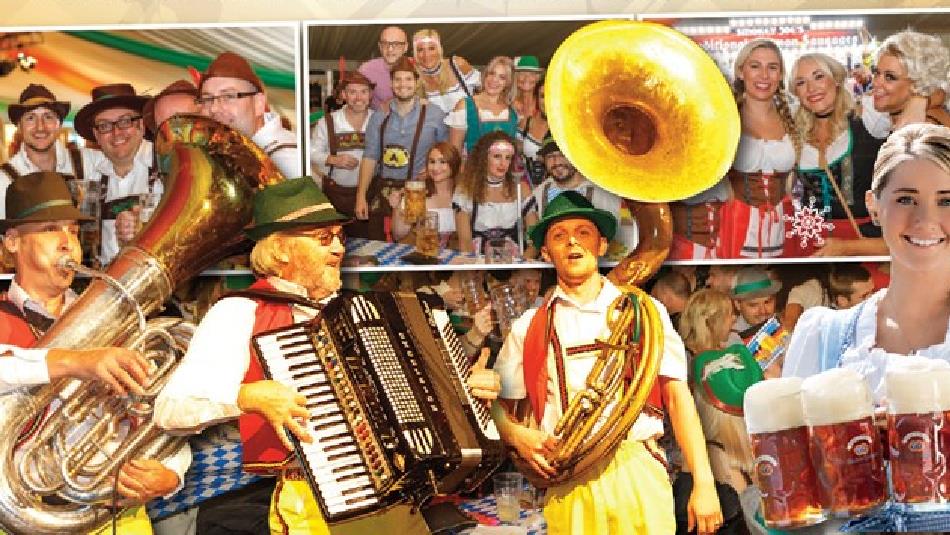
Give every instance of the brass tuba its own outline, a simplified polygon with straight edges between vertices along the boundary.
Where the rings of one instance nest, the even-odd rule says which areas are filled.
[[[656,381],[664,338],[661,316],[648,294],[636,287],[654,274],[667,257],[672,241],[672,221],[667,201],[682,199],[711,187],[730,167],[738,142],[740,127],[738,111],[728,84],[710,57],[695,43],[668,27],[651,23],[616,20],[590,24],[573,33],[557,49],[548,68],[545,85],[550,129],[565,157],[593,182],[625,198],[636,200],[633,210],[641,233],[637,249],[620,261],[607,277],[625,293],[611,304],[607,317],[611,332],[587,378],[585,389],[575,395],[553,432],[561,438],[550,460],[559,472],[549,484],[575,479],[620,444],[639,416]]]
[[[110,497],[115,471],[132,456],[161,457],[179,447],[184,439],[161,433],[150,420],[151,403],[177,363],[177,356],[167,356],[166,348],[179,356],[191,335],[188,326],[160,318],[142,333],[144,317],[157,312],[176,286],[217,262],[243,241],[241,230],[251,221],[254,191],[284,178],[262,151],[247,138],[211,119],[195,116],[176,116],[162,124],[154,147],[161,158],[170,158],[171,164],[165,195],[152,218],[139,234],[134,243],[124,248],[104,273],[115,285],[96,279],[38,342],[37,347],[76,348],[135,344],[155,365],[147,386],[148,394],[140,399],[120,399],[104,395],[99,388],[78,380],[63,380],[31,390],[22,389],[0,397],[0,527],[11,533],[36,535],[87,532],[103,524],[112,516],[102,503]],[[128,422],[132,422],[116,450],[103,461],[99,446],[108,441]],[[34,417],[42,421],[40,429],[20,445],[15,440]],[[58,397],[61,401],[59,408],[46,418],[43,411]],[[78,438],[76,424],[92,422],[86,435]]]

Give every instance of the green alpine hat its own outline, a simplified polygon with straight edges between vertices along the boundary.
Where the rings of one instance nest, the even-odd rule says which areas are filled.
[[[0,220],[0,232],[9,228],[20,224],[64,220],[90,221],[94,219],[78,210],[63,175],[55,172],[44,171],[23,175],[12,182],[7,189],[5,199],[6,219]]]
[[[568,190],[559,194],[546,205],[541,221],[529,229],[529,237],[538,249],[543,245],[548,226],[556,220],[567,217],[582,217],[591,221],[596,225],[602,236],[609,241],[615,236],[617,221],[614,215],[605,210],[594,208],[584,195],[576,191]]]
[[[267,187],[256,194],[254,202],[254,221],[251,227],[245,228],[245,233],[252,239],[257,241],[274,232],[301,227],[316,227],[349,223],[350,219],[337,211],[328,198],[309,176],[288,180]]]
[[[538,151],[538,155],[544,158],[549,154],[555,152],[562,152],[553,137],[549,134],[543,138],[542,143],[542,148]]]
[[[703,352],[694,359],[692,372],[693,381],[702,390],[710,404],[726,413],[737,416],[743,416],[743,401],[746,389],[764,379],[761,367],[745,345],[739,343],[728,347],[724,350]]]
[[[774,295],[780,291],[782,287],[782,283],[771,278],[764,269],[754,266],[744,268],[737,272],[735,285],[730,293],[730,298],[742,300],[752,299]]]
[[[521,71],[525,71],[540,72],[541,70],[540,63],[537,57],[533,55],[527,55],[523,56],[516,56],[514,59],[514,69],[516,72]]]

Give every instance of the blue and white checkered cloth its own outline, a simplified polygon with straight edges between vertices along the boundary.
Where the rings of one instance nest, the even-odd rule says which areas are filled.
[[[411,245],[356,238],[348,238],[346,245],[346,256],[372,256],[376,258],[380,266],[395,266],[412,265],[403,261],[402,257],[415,251],[415,247]],[[442,248],[439,253],[438,259],[440,264],[448,264],[458,256],[468,256],[473,262],[475,259],[474,255],[466,255],[455,250]]]
[[[192,463],[185,475],[185,482],[183,488],[169,499],[159,499],[149,502],[147,506],[149,517],[155,521],[187,509],[201,502],[229,491],[241,488],[259,479],[259,476],[244,472],[242,468],[242,446],[236,430],[222,428],[230,424],[221,424],[192,439],[190,443],[193,457]]]
[[[904,506],[893,503],[889,503],[871,514],[853,519],[840,529],[843,532],[882,531],[891,532],[950,532],[950,505],[946,510],[922,512],[907,511]]]
[[[470,501],[463,501],[458,504],[459,509],[467,513],[473,513],[477,521],[479,515],[486,516],[498,521],[496,502],[494,496],[489,495],[481,499]],[[547,528],[542,516],[538,525],[528,526],[527,535],[547,535]],[[530,512],[524,509],[520,510],[518,525],[524,526],[527,522]]]

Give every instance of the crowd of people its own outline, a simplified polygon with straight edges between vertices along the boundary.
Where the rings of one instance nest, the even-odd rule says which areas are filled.
[[[863,254],[891,254],[890,264],[666,266],[647,284],[652,333],[635,323],[631,332],[661,341],[656,384],[630,430],[581,477],[556,482],[551,457],[560,444],[554,428],[585,383],[611,333],[610,306],[624,295],[624,283],[602,273],[599,265],[619,233],[625,202],[583,177],[546,133],[542,70],[533,56],[493,58],[481,72],[459,56],[445,57],[438,33],[422,29],[411,36],[392,25],[379,34],[380,57],[341,77],[342,108],[320,119],[313,132],[312,164],[320,177],[301,178],[295,138],[268,109],[264,87],[244,57],[226,51],[211,63],[196,85],[179,80],[154,97],[143,97],[127,84],[100,86],[76,116],[75,129],[90,146],[66,147],[58,136],[69,107],[43,86],[30,85],[8,110],[21,144],[0,170],[3,189],[0,231],[16,272],[0,308],[0,391],[69,378],[103,382],[117,396],[144,391],[149,365],[140,353],[122,348],[29,349],[77,299],[64,259],[81,262],[80,227],[94,217],[79,210],[76,181],[97,182],[101,242],[93,254],[106,265],[140,228],[143,194],[161,198],[167,162],[159,161],[146,137],[174,114],[195,113],[210,117],[247,136],[289,179],[258,191],[246,236],[255,243],[249,261],[256,281],[249,288],[219,300],[202,316],[186,353],[154,405],[154,422],[168,432],[191,435],[219,430],[241,446],[243,471],[265,475],[238,498],[243,510],[221,509],[211,525],[223,531],[268,529],[273,533],[428,532],[421,517],[410,503],[340,525],[327,525],[291,442],[310,442],[308,401],[291,387],[267,378],[251,346],[255,335],[316,318],[342,289],[415,290],[437,296],[455,321],[466,356],[495,356],[493,370],[481,359],[467,379],[472,395],[488,405],[515,468],[547,486],[542,504],[549,534],[712,532],[738,525],[764,534],[747,430],[740,415],[742,389],[720,377],[731,370],[747,372],[747,384],[789,376],[807,377],[835,367],[850,368],[865,377],[879,405],[884,372],[905,354],[950,361],[950,294],[946,267],[950,228],[950,128],[926,123],[945,122],[947,51],[924,35],[904,31],[883,42],[869,90],[878,115],[852,106],[843,68],[828,56],[807,53],[796,60],[787,76],[799,108],[785,96],[783,56],[770,40],[753,39],[737,57],[735,88],[744,130],[733,170],[708,192],[674,205],[674,249],[691,258],[731,256],[774,257],[791,253],[784,220],[806,196],[823,202],[837,224],[821,253],[859,243]],[[435,213],[440,244],[476,254],[490,246],[546,261],[551,267],[505,271],[407,272],[345,278],[340,274],[347,236],[399,241],[419,230],[405,215],[408,180],[424,182],[425,208]],[[143,504],[187,488],[192,454],[187,444],[159,459],[129,459],[116,476],[116,489],[129,507],[117,521],[119,532],[151,533]],[[213,514],[219,504],[207,503],[154,527],[160,533],[193,533],[198,509]],[[505,318],[499,300],[516,295],[516,312]],[[909,58],[929,46],[923,66]],[[724,351],[739,357],[722,367]],[[624,409],[608,402],[605,415]]]
[[[880,145],[892,130],[913,122],[950,123],[947,103],[950,50],[936,37],[909,30],[889,36],[871,58],[873,68],[846,66],[824,53],[803,53],[788,67],[777,43],[765,38],[750,39],[737,55],[730,77],[743,129],[732,169],[714,187],[672,205],[675,232],[672,259],[697,259],[885,255],[884,243],[869,218],[865,201],[870,186],[871,170]],[[480,72],[461,56],[445,57],[438,32],[426,29],[409,36],[400,27],[389,26],[379,34],[380,57],[361,64],[358,73],[344,73],[335,92],[346,105],[320,120],[313,130],[312,169],[325,180],[348,191],[352,206],[372,205],[371,239],[397,241],[406,233],[390,231],[392,207],[387,196],[376,192],[398,190],[407,180],[429,176],[425,162],[431,143],[447,141],[461,152],[462,166],[455,183],[455,221],[440,212],[440,232],[448,236],[454,224],[459,251],[484,253],[485,236],[494,236],[527,258],[538,258],[525,234],[549,200],[562,190],[582,191],[598,207],[628,215],[632,204],[589,182],[548,139],[542,68],[535,56],[492,57]],[[479,140],[489,135],[508,142],[515,152],[492,167],[492,151],[475,151]],[[814,210],[826,223],[815,236],[799,236],[795,225]],[[417,118],[409,100],[415,99],[426,109],[427,128],[414,135]],[[635,246],[635,238],[619,237],[610,257],[617,259]],[[380,130],[382,116],[389,116],[390,105],[399,112]],[[362,97],[348,97],[352,92],[373,93],[371,102]],[[338,139],[331,143],[326,124],[331,123]],[[391,78],[405,78],[405,84],[393,84]],[[365,144],[352,141],[365,135]]]

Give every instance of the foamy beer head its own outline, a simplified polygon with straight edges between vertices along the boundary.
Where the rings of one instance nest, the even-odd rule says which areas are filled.
[[[945,361],[916,356],[908,356],[897,360],[890,365],[885,376],[885,383],[888,414],[920,414],[950,410],[950,364]]]
[[[811,426],[819,426],[852,421],[872,416],[873,406],[869,389],[865,380],[862,376],[850,369],[836,368],[805,379],[802,384],[802,400],[806,423]]]
[[[804,426],[805,422],[801,400],[802,379],[797,377],[787,377],[758,382],[747,389],[744,397],[743,408],[747,429],[749,434],[773,432]]]

